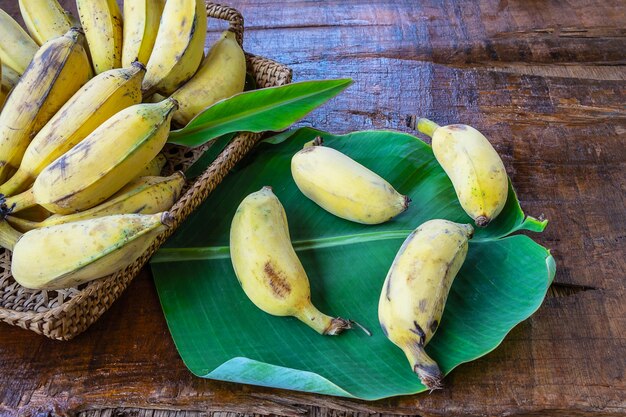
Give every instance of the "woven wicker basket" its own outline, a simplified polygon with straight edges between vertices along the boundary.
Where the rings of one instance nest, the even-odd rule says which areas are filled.
[[[255,144],[260,138],[261,134],[238,134],[204,173],[186,186],[186,190],[171,210],[175,225],[160,236],[142,257],[125,269],[105,278],[99,279],[79,287],[55,291],[39,291],[29,290],[16,283],[10,272],[10,253],[0,249],[0,319],[6,323],[24,328],[57,340],[69,340],[82,332],[102,315],[118,297],[154,253],[186,217],[201,204],[234,166]],[[264,58],[246,54],[248,70],[254,77],[259,88],[282,85],[291,82],[291,70],[285,66]],[[179,146],[169,145],[164,149],[169,162],[164,169],[164,174],[189,167],[210,145],[191,149]],[[236,9],[208,2],[206,8],[208,17],[229,21],[229,29],[236,34],[239,44],[243,43],[243,17]]]

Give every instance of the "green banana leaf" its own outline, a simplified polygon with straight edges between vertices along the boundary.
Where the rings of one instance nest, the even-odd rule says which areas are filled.
[[[420,392],[426,389],[412,371],[402,352],[384,337],[377,320],[377,303],[384,279],[397,251],[408,234],[421,223],[431,218],[443,218],[458,222],[471,222],[458,203],[450,181],[433,156],[430,146],[411,135],[384,131],[369,131],[337,136],[307,128],[277,136],[260,144],[214,192],[152,259],[151,267],[167,323],[181,357],[191,372],[201,377],[371,400]],[[525,235],[511,233],[521,230],[543,231],[545,223],[524,215],[512,188],[502,214],[486,228],[476,230],[467,258],[452,287],[440,326],[426,349],[446,374],[459,365],[484,355],[496,348],[513,327],[530,316],[540,305],[555,274],[555,263],[549,252]],[[335,337],[321,336],[296,319],[270,316],[255,307],[246,297],[235,278],[228,252],[229,226],[236,209],[244,196],[269,184],[285,207],[294,246],[309,276],[314,304],[325,313],[355,320],[372,331],[371,337],[356,329]],[[323,137],[325,145],[339,150],[376,172],[413,200],[408,210],[385,224],[373,226],[360,225],[334,217],[303,196],[293,182],[290,172],[290,158],[308,141],[318,135]]]
[[[170,132],[167,142],[190,147],[199,146],[211,140],[223,135],[236,132],[252,132],[279,131],[287,128],[347,88],[352,83],[351,79],[333,79],[306,81],[275,87],[266,88],[244,92],[218,102],[207,108],[188,123],[184,128],[176,130]]]

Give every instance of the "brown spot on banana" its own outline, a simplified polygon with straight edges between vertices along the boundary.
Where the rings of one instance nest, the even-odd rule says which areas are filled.
[[[268,283],[273,293],[279,298],[285,299],[291,292],[291,287],[288,281],[281,274],[277,272],[269,261],[264,265],[264,272],[266,276]]]

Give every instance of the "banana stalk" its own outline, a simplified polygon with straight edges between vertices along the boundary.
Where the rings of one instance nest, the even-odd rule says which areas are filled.
[[[293,156],[291,162],[291,170],[295,183],[303,194],[327,211],[339,217],[352,221],[364,224],[378,224],[387,221],[406,210],[411,200],[406,196],[400,194],[386,181],[378,175],[337,150],[319,145],[321,138],[313,144],[308,144]]]
[[[172,220],[168,212],[149,215],[135,214],[115,215],[36,229],[22,234],[14,230],[5,222],[0,222],[0,245],[12,251],[11,273],[18,283],[27,288],[43,290],[53,290],[80,285],[98,278],[105,277],[130,265],[147,250],[161,232],[170,227]]]
[[[169,95],[194,75],[202,60],[207,23],[207,19],[204,0],[180,0],[166,2],[163,11],[160,24],[153,49],[147,64],[147,73],[143,84],[144,96],[148,97],[156,92]]]
[[[145,71],[145,67],[136,61],[128,68],[110,70],[96,76],[81,88],[49,121],[32,140],[25,151],[22,161],[16,173],[6,182],[0,186],[0,194],[9,196],[21,191],[31,185],[44,168],[84,139],[99,126],[118,112],[132,105],[141,103],[141,84]]]
[[[244,53],[237,41],[233,32],[225,31],[217,42],[213,45],[203,63],[195,75],[171,95],[179,102],[179,108],[173,116],[174,121],[184,127],[188,122],[205,109],[218,101],[232,96],[243,91],[245,83],[246,71],[246,61]]]
[[[98,74],[121,66],[122,47],[123,37],[123,19],[118,5],[115,0],[75,0],[79,14],[81,24],[86,36],[90,51],[95,73]]]
[[[432,137],[432,146],[434,155],[451,180],[461,206],[479,227],[485,227],[503,210],[508,194],[508,177],[503,163],[499,155],[489,142],[478,130],[466,125],[458,124],[442,127],[427,119],[418,119],[417,127],[419,131]]]
[[[70,18],[68,14],[60,5],[57,0],[19,0],[19,5],[22,17],[31,36],[40,46],[49,40],[64,35],[72,26]]]
[[[259,191],[251,194],[245,198],[239,206],[233,219],[230,232],[230,248],[232,264],[236,275],[246,295],[257,307],[269,314],[277,316],[293,316],[323,335],[335,335],[352,327],[352,321],[339,318],[334,318],[320,312],[311,302],[309,281],[306,273],[291,244],[285,211],[279,200],[273,193],[271,187],[264,187]]]
[[[177,106],[176,100],[169,98],[160,103],[154,104],[138,104],[120,111],[97,128],[84,140],[46,167],[39,175],[30,189],[22,193],[7,198],[2,206],[3,215],[39,204],[54,214],[69,214],[85,210],[95,206],[106,200],[138,175],[144,166],[160,152],[169,134],[171,117]]]
[[[378,315],[383,332],[388,339],[403,350],[413,369],[425,386],[432,390],[440,388],[443,376],[436,362],[423,350],[438,328],[452,282],[464,262],[468,249],[468,239],[473,235],[473,228],[468,224],[459,224],[444,220],[432,220],[424,223],[408,236],[396,256],[384,282],[379,301]]]
[[[56,214],[48,217],[44,220],[38,222],[27,220],[13,216],[7,216],[7,221],[14,227],[23,232],[38,228],[85,220],[115,214],[153,214],[170,210],[178,199],[185,183],[185,175],[179,171],[168,177],[153,176],[140,178],[129,183],[108,200],[90,209],[69,215],[60,215]]]
[[[125,0],[123,6],[124,17],[123,32],[122,65],[127,66],[134,61],[137,60],[145,65],[149,59],[154,46],[165,2],[165,0]]]
[[[0,115],[0,182],[4,182],[19,166],[25,151],[31,140],[39,131],[76,91],[86,83],[90,75],[90,70],[86,54],[80,43],[82,35],[79,29],[73,28],[64,35],[47,42],[36,54],[28,68],[10,94]]]
[[[4,10],[0,9],[0,60],[10,67],[20,75],[24,73],[39,48],[35,42],[21,27],[11,16],[7,14]]]

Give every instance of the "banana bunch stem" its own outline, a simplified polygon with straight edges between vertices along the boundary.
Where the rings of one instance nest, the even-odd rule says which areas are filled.
[[[422,133],[432,138],[435,131],[437,129],[441,126],[438,124],[428,119],[424,118],[420,118],[417,123],[417,130]]]

